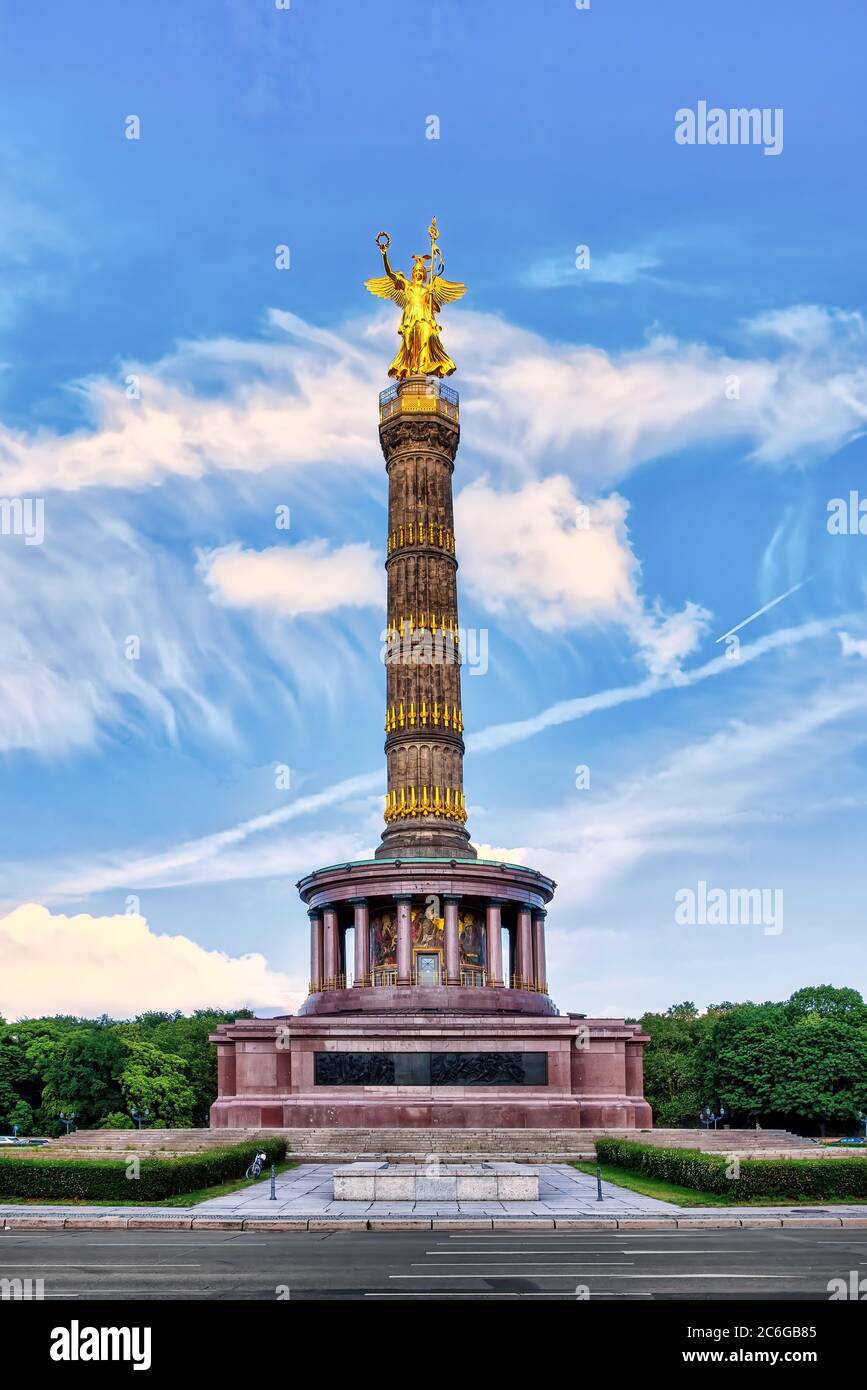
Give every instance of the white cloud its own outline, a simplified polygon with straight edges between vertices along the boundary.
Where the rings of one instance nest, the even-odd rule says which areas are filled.
[[[115,381],[100,377],[79,384],[78,390],[92,425],[59,436],[45,430],[31,435],[0,427],[0,495],[26,495],[99,486],[139,489],[176,477],[196,480],[209,472],[260,472],[279,466],[289,470],[318,466],[365,468],[381,466],[375,431],[376,395],[380,385],[381,364],[285,315],[272,315],[271,323],[297,335],[298,346],[222,341],[206,344],[182,344],[178,351],[150,369],[127,363]],[[136,376],[140,398],[128,398],[126,377]]]
[[[841,644],[842,653],[843,657],[856,656],[867,659],[867,639],[860,639],[851,637],[850,634],[842,630],[838,634]]]
[[[228,629],[218,630],[214,609],[201,589],[190,583],[188,569],[171,553],[148,542],[125,521],[102,506],[76,509],[59,497],[46,499],[44,545],[27,547],[15,536],[0,539],[0,624],[5,638],[0,680],[0,750],[24,749],[62,754],[93,745],[107,730],[124,739],[144,724],[157,725],[165,738],[175,739],[182,724],[221,742],[234,736],[226,695],[244,690],[247,679],[237,653],[237,646]],[[129,638],[138,639],[138,656],[130,658]]]
[[[493,751],[528,739],[548,728],[583,718],[598,711],[641,700],[670,688],[687,688],[723,673],[730,673],[772,651],[783,649],[825,636],[834,629],[839,618],[806,623],[794,628],[780,630],[741,647],[737,661],[729,660],[724,654],[684,671],[675,668],[663,675],[652,674],[633,684],[609,689],[555,704],[526,719],[493,725],[468,736],[466,743],[468,751]]]
[[[446,344],[460,364],[465,447],[520,473],[558,470],[604,488],[650,459],[686,449],[742,441],[753,457],[767,462],[806,461],[839,448],[862,430],[867,412],[867,369],[863,364],[863,323],[859,315],[798,306],[748,323],[754,334],[771,334],[778,352],[772,357],[727,354],[703,344],[656,336],[638,349],[612,353],[588,346],[554,343],[487,313],[453,310],[448,319]],[[376,402],[394,332],[394,314],[385,312],[322,331],[283,311],[269,313],[270,330],[291,335],[292,342],[222,340],[181,344],[172,355],[150,366],[127,363],[114,380],[103,377],[79,383],[78,388],[90,425],[64,434],[0,429],[0,495],[30,495],[100,486],[141,489],[175,476],[196,480],[208,472],[260,473],[271,468],[377,470],[381,465],[375,434]],[[138,375],[141,399],[127,399],[126,375]],[[726,388],[737,378],[739,398],[730,399]]]
[[[521,847],[492,851],[492,857],[535,866],[557,881],[561,922],[563,909],[598,901],[606,889],[614,890],[641,861],[666,855],[709,854],[737,842],[754,841],[756,826],[767,820],[789,819],[803,800],[797,784],[814,784],[812,768],[828,766],[828,726],[840,728],[855,714],[852,738],[860,741],[861,715],[867,702],[867,686],[855,680],[842,689],[822,690],[795,705],[784,703],[768,711],[765,720],[733,721],[716,733],[676,748],[653,769],[639,771],[609,794],[578,792],[566,803],[525,817],[528,839]],[[844,757],[847,744],[841,732],[834,745]]]
[[[630,284],[642,279],[654,279],[649,273],[659,267],[661,262],[654,253],[643,251],[627,251],[596,254],[591,249],[589,263],[585,269],[577,269],[574,257],[547,258],[530,267],[523,278],[525,283],[532,288],[545,289],[580,287],[585,284],[599,283],[623,285]]]
[[[510,492],[496,490],[483,478],[461,491],[455,502],[457,532],[473,539],[461,552],[463,582],[479,603],[498,614],[521,614],[540,629],[551,631],[579,628],[591,624],[617,623],[625,627],[653,672],[662,672],[678,664],[697,646],[710,614],[691,602],[679,613],[667,616],[657,605],[649,609],[638,593],[639,566],[630,546],[626,528],[627,502],[617,494],[582,505],[565,476],[552,476]]]
[[[305,994],[302,981],[270,969],[261,953],[232,957],[221,951],[206,949],[186,937],[156,934],[142,916],[53,915],[42,905],[25,902],[0,920],[0,1013],[8,1019],[63,1013],[92,1016],[130,1017],[145,1010],[190,1010],[216,1005],[291,1011],[301,1003]]]
[[[370,794],[385,792],[383,769],[350,778],[222,831],[179,844],[157,854],[119,853],[56,875],[40,894],[48,899],[76,897],[118,888],[132,890],[224,881],[232,879],[283,876],[307,872],[311,864],[334,863],[369,857],[370,849],[357,834],[339,832],[311,835],[241,852],[248,839],[332,807],[345,807]],[[552,726],[585,718],[593,712],[644,699],[667,689],[680,689],[721,674],[730,673],[768,653],[827,635],[836,625],[831,619],[776,633],[742,648],[738,663],[721,656],[690,671],[662,678],[650,675],[634,685],[606,690],[549,707],[530,719],[491,726],[468,736],[468,751],[492,751],[529,738]],[[534,863],[533,855],[544,858],[548,851],[532,849],[513,850],[487,846],[483,857],[512,862]],[[5,865],[7,878],[13,866]]]
[[[322,614],[346,606],[385,606],[385,581],[381,557],[367,544],[351,544],[332,549],[326,540],[312,540],[291,546],[273,547],[260,551],[245,550],[235,543],[207,553],[201,557],[200,568],[215,600],[227,606],[267,611],[291,618],[304,614]]]
[[[350,778],[314,794],[296,798],[287,805],[251,818],[231,828],[179,844],[157,854],[119,853],[85,866],[79,863],[50,886],[42,896],[71,897],[118,888],[133,890],[258,877],[289,876],[308,872],[311,865],[348,861],[364,856],[367,848],[355,835],[336,832],[316,833],[269,845],[255,857],[242,854],[243,847],[250,838],[331,807],[345,804],[352,798],[385,787],[385,770]]]

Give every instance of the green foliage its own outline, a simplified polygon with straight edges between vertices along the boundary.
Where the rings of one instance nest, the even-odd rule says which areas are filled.
[[[111,1112],[102,1119],[97,1127],[101,1129],[122,1130],[128,1130],[136,1128],[134,1121],[126,1114],[122,1112]]]
[[[129,1110],[148,1113],[151,1123],[158,1127],[188,1127],[192,1125],[192,1114],[195,1097],[186,1079],[186,1063],[179,1057],[163,1052],[152,1043],[134,1038],[127,1038],[124,1043],[125,1057],[120,1081],[124,1099]]]
[[[694,1126],[704,1105],[723,1106],[732,1125],[763,1123],[824,1132],[826,1125],[855,1130],[858,1112],[867,1110],[867,1008],[857,990],[821,985],[797,990],[788,1001],[713,1005],[700,1015],[692,1001],[673,1006],[663,1014],[645,1014],[640,1022],[653,1039],[645,1054],[645,1089],[657,1127]]]
[[[705,1094],[722,1103],[734,1117],[783,1121],[803,1127],[804,1120],[824,1131],[827,1123],[854,1129],[859,1111],[867,1110],[867,1010],[858,991],[821,986],[797,991],[785,1004],[741,1005],[716,1021],[701,1049],[700,1068]]]
[[[145,1013],[132,1022],[81,1019],[69,1016],[26,1020],[11,1025],[0,1020],[0,1132],[10,1132],[16,1122],[23,1133],[57,1135],[64,1132],[58,1113],[75,1111],[77,1128],[101,1127],[109,1116],[128,1115],[129,1109],[149,1110],[152,1123],[175,1127],[207,1125],[209,1108],[216,1096],[216,1050],[206,1039],[217,1024],[252,1015],[249,1010],[228,1011],[207,1008],[187,1017],[179,1013]]]
[[[602,1138],[596,1142],[597,1161],[639,1172],[677,1186],[729,1196],[733,1205],[750,1198],[773,1198],[790,1201],[803,1197],[821,1199],[867,1199],[867,1159],[742,1159],[735,1165],[727,1156],[703,1153],[696,1149],[659,1148],[626,1140]]]
[[[268,1164],[280,1162],[286,1154],[286,1141],[275,1139],[240,1144],[170,1159],[145,1158],[134,1169],[127,1154],[117,1160],[70,1160],[0,1156],[0,1199],[10,1197],[37,1199],[132,1202],[154,1202],[242,1177],[258,1150],[265,1150]]]
[[[642,1028],[651,1034],[651,1042],[645,1053],[645,1094],[652,1107],[655,1125],[665,1127],[697,1124],[699,1111],[706,1102],[700,1072],[700,1047],[712,1027],[716,1015],[709,1012],[700,1016],[694,1003],[688,1001],[671,1007],[663,1014],[645,1014],[640,1021]]]

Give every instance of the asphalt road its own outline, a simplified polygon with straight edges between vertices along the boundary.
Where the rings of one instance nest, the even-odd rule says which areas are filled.
[[[742,1230],[647,1232],[377,1232],[281,1233],[197,1231],[132,1231],[0,1232],[0,1279],[43,1279],[45,1300],[72,1301],[84,1299],[232,1300],[319,1299],[576,1299],[807,1299],[827,1301],[829,1279],[867,1276],[867,1231],[825,1228],[813,1230]]]

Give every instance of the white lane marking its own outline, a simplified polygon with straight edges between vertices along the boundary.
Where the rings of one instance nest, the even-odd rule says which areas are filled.
[[[525,1297],[562,1298],[575,1299],[574,1292],[553,1292],[545,1293],[537,1291],[505,1292],[497,1296],[493,1291],[466,1291],[460,1296],[462,1300],[474,1297],[486,1298]],[[403,1299],[414,1297],[428,1299],[440,1297],[445,1298],[454,1298],[456,1294],[433,1291],[403,1291],[399,1293],[387,1291],[371,1291],[364,1294],[364,1298],[396,1298]],[[589,1298],[654,1298],[653,1294],[634,1291],[629,1293],[616,1291],[591,1292]]]
[[[585,1246],[566,1246],[554,1250],[550,1247],[543,1249],[505,1249],[496,1246],[494,1251],[482,1249],[460,1249],[460,1256],[476,1254],[490,1254],[494,1253],[526,1255],[537,1254],[566,1253],[583,1250],[591,1256],[602,1253],[634,1254],[638,1255],[657,1254],[691,1258],[707,1254],[742,1254],[746,1251],[708,1247],[692,1252],[682,1252],[669,1249],[654,1249],[648,1248],[630,1249],[619,1246],[615,1252],[608,1247],[601,1247],[597,1251]],[[449,1252],[437,1249],[425,1251],[427,1255],[436,1257],[442,1262],[441,1256]]]
[[[149,1265],[143,1265],[136,1262],[110,1263],[104,1262],[90,1263],[75,1261],[70,1261],[62,1263],[49,1263],[36,1260],[19,1264],[1,1264],[0,1269],[72,1269],[76,1270],[89,1269],[99,1270],[112,1269],[129,1269],[139,1271],[149,1269],[157,1270],[174,1269],[194,1269],[201,1268],[200,1263],[187,1263],[167,1262]]]
[[[675,1274],[653,1273],[637,1274],[605,1274],[606,1279],[652,1280],[685,1279],[766,1279],[801,1280],[804,1275],[720,1273],[689,1273]],[[419,1275],[407,1274],[392,1275],[388,1278],[395,1280],[454,1279],[482,1279],[514,1278],[517,1276],[492,1274],[487,1276],[468,1274]],[[563,1279],[565,1275],[540,1274],[529,1277],[540,1279]]]
[[[466,1263],[471,1263],[477,1267],[511,1267],[522,1268],[527,1267],[552,1266],[556,1265],[569,1268],[586,1267],[591,1269],[630,1266],[635,1262],[631,1261],[597,1261],[573,1260],[565,1261],[543,1260],[526,1260],[512,1261],[506,1260],[482,1261],[445,1261],[439,1260],[436,1267],[445,1267],[452,1265],[463,1267]],[[412,1267],[424,1267],[424,1262],[412,1262]]]

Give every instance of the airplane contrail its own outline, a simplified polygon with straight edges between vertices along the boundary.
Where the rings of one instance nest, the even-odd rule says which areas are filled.
[[[717,643],[731,636],[782,601],[800,588],[809,581],[810,576],[772,600],[717,639]]]

